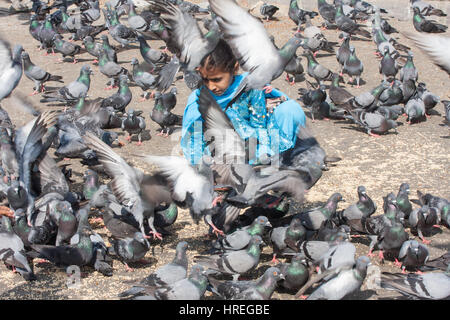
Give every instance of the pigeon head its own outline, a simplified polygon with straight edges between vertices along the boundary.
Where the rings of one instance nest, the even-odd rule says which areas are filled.
[[[178,91],[177,87],[173,87],[170,91],[170,93],[174,94],[175,96],[178,92]]]
[[[140,63],[138,61],[137,58],[133,58],[131,61],[131,65],[136,65]]]
[[[86,65],[82,66],[80,73],[81,72],[83,74],[93,74],[93,72],[90,66],[89,65]]]
[[[22,59],[25,59],[23,60],[28,59],[29,59],[29,55],[26,51],[22,51],[21,55]]]
[[[93,38],[90,36],[86,36],[85,38],[84,36],[83,42],[86,43],[91,43],[93,42]]]
[[[141,232],[136,232],[133,237],[133,239],[144,245],[147,245],[148,242],[145,237]]]
[[[306,263],[306,257],[304,253],[302,252],[296,254],[292,257],[291,262],[292,263],[296,262],[299,263]]]
[[[107,145],[111,146],[114,141],[118,141],[118,134],[115,132],[104,131],[101,136],[101,140],[107,144]]]
[[[156,103],[156,100],[160,99],[162,97],[162,93],[159,91],[156,92],[154,98]]]
[[[261,236],[257,235],[253,235],[249,243],[250,244],[258,245],[260,246],[264,246],[266,245],[262,239]]]
[[[21,58],[21,54],[24,50],[22,46],[23,45],[17,44],[19,45],[15,45],[12,52],[12,56],[14,61],[19,61]]]
[[[388,128],[390,129],[394,129],[395,132],[398,133],[397,129],[398,125],[396,121],[392,120],[388,119],[390,120],[387,120]]]
[[[356,261],[356,271],[357,269],[360,273],[365,275],[367,271],[367,267],[371,264],[370,261],[370,259],[366,256],[360,256]]]
[[[343,198],[343,196],[339,193],[335,193],[330,197],[330,201],[332,201],[336,203],[338,202],[345,201]]]
[[[400,186],[399,190],[402,192],[406,193],[407,194],[411,193],[410,192],[410,187],[408,183],[402,183]]]
[[[163,24],[157,19],[152,19],[149,26],[150,31],[154,32],[163,31],[165,29]]]
[[[181,252],[186,251],[188,247],[188,243],[186,241],[182,241],[178,243],[176,249],[177,252]]]
[[[119,79],[120,84],[122,84],[129,83],[129,79],[128,75],[124,74],[120,74]]]
[[[255,219],[256,223],[262,226],[272,227],[272,225],[271,224],[266,216],[260,216]]]
[[[277,281],[284,279],[285,279],[285,277],[281,272],[279,268],[275,267],[271,267],[267,269],[264,274],[269,277],[273,278]]]
[[[363,186],[358,186],[357,191],[359,195],[366,195],[366,188]]]

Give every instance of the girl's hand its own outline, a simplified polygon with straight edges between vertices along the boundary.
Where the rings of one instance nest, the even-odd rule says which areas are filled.
[[[272,113],[275,108],[280,104],[285,101],[286,101],[286,98],[283,96],[279,96],[281,97],[271,98],[267,98],[266,101],[266,109],[268,113]]]

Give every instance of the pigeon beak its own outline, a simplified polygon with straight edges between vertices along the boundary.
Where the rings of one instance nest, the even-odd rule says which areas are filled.
[[[270,227],[271,229],[272,225],[268,220],[267,223],[265,225],[266,227]]]
[[[279,278],[280,276],[280,279],[284,280],[285,278],[284,274],[280,273]]]

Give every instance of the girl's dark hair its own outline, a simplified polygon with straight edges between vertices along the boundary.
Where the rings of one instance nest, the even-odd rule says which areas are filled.
[[[200,64],[200,67],[204,68],[209,71],[210,70],[218,68],[224,71],[229,72],[233,72],[237,61],[233,54],[232,50],[225,40],[220,39],[217,44],[214,50],[203,58]]]

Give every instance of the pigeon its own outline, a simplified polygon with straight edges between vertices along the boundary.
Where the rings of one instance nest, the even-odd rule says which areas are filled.
[[[142,32],[140,33],[147,31],[148,27],[149,27],[147,22],[144,18],[137,14],[135,10],[135,6],[132,0],[128,0],[127,2],[129,7],[128,14],[128,25],[136,32]]]
[[[423,51],[424,51],[431,61],[439,66],[448,73],[450,74],[450,56],[447,52],[447,49],[450,44],[450,38],[448,37],[437,35],[430,35],[417,32],[416,33],[408,32],[402,33],[407,37],[413,40],[418,47]]]
[[[422,271],[431,270],[440,270],[445,271],[449,268],[450,262],[450,255],[449,251],[448,251],[441,256],[440,256],[434,259],[428,259],[424,266],[418,268]]]
[[[142,133],[145,129],[146,128],[146,124],[144,119],[141,115],[143,111],[134,111],[134,109],[129,109],[127,113],[126,112],[126,117],[122,122],[122,130],[127,132],[128,134],[127,138],[126,138],[131,144],[131,138],[133,134],[137,134],[138,136],[138,141],[137,145],[139,146],[142,145]]]
[[[316,26],[312,24],[311,19],[312,17],[308,14],[306,14],[305,17],[305,26],[303,32],[304,36],[307,38],[312,38],[316,36],[323,35],[320,29]],[[314,14],[317,15],[319,14]]]
[[[139,35],[137,38],[140,44],[140,51],[141,55],[146,62],[150,65],[155,64],[163,65],[168,61],[169,57],[164,53],[158,50],[156,50],[150,47],[146,41],[144,37]]]
[[[370,217],[376,211],[377,207],[374,201],[367,195],[366,188],[363,186],[358,186],[357,190],[358,196],[358,201],[348,207],[342,212],[342,216],[344,221],[356,219],[361,219],[364,217]]]
[[[442,10],[435,8],[431,5],[424,1],[420,0],[410,0],[412,9],[413,8],[418,8],[420,13],[425,16],[433,15],[442,16],[446,16],[446,15]]]
[[[300,32],[300,28],[303,23],[307,23],[309,17],[312,18],[320,14],[314,11],[309,11],[299,8],[298,5],[297,0],[290,0],[290,4],[288,14],[289,18],[297,25],[297,32]],[[303,31],[305,31],[305,36],[307,37],[311,37],[308,35],[306,35],[306,30]]]
[[[132,29],[127,27],[119,22],[117,12],[113,9],[110,13],[109,20],[105,16],[105,20],[108,20],[107,26],[110,34],[112,38],[118,42],[122,47],[128,46],[129,44],[137,41],[137,32]]]
[[[263,15],[266,21],[270,20],[274,17],[273,16],[279,9],[277,6],[268,4],[265,1],[260,8],[260,12],[262,16]]]
[[[340,87],[339,84],[340,79],[341,79],[339,75],[335,73],[332,73],[331,77],[332,81],[328,94],[329,97],[335,106],[345,109],[350,109],[353,101],[355,97],[349,92],[345,89]]]
[[[406,269],[411,270],[415,270],[427,263],[429,256],[429,250],[425,245],[421,244],[415,240],[409,240],[405,241],[400,249],[398,260],[396,258],[395,264],[401,267],[403,272]]]
[[[166,204],[162,206],[158,206],[155,210],[154,216],[155,214],[154,224],[156,229],[164,235],[170,235],[171,233],[165,229],[173,224],[176,220],[178,216],[178,208],[175,203],[169,203],[171,204]]]
[[[9,97],[12,91],[16,88],[19,83],[22,76],[23,65],[22,63],[21,54],[24,48],[20,45],[15,45],[11,53],[10,44],[6,41],[0,38],[0,59],[1,63],[0,68],[0,101],[7,97]]]
[[[409,216],[408,220],[408,224],[412,231],[418,234],[419,238],[421,239],[424,244],[428,244],[432,241],[424,239],[424,233],[429,234],[432,230],[434,226],[440,224],[440,213],[438,208],[432,207],[427,206],[429,205],[425,205],[420,208],[413,210]]]
[[[24,279],[28,281],[36,280],[36,277],[26,255],[23,241],[21,239],[14,231],[9,217],[3,216],[1,217],[0,234],[0,258],[7,266],[11,266],[15,271],[19,272]]]
[[[308,61],[307,71],[309,76],[313,77],[316,81],[318,85],[322,84],[324,80],[331,80],[333,74],[330,70],[318,63],[312,54],[309,50],[305,50],[304,55],[307,57]]]
[[[206,14],[210,12],[209,9],[205,9],[196,4],[187,1],[179,0],[169,0],[169,2],[176,5],[180,8],[182,12],[191,14],[195,16],[197,14]]]
[[[208,286],[208,280],[205,274],[206,272],[201,265],[195,264],[197,265],[192,266],[188,277],[175,282],[172,284],[158,288],[146,288],[146,295],[136,297],[136,300],[200,300],[203,296]]]
[[[343,241],[332,245],[328,251],[322,255],[320,259],[314,263],[319,266],[318,271],[320,273],[326,272],[332,270],[337,270],[345,268],[350,268],[354,265],[355,261],[355,257],[356,249],[355,245],[347,241]]]
[[[28,79],[32,80],[35,84],[34,91],[32,95],[45,91],[44,83],[48,81],[54,81],[58,82],[63,83],[62,76],[57,75],[53,75],[46,71],[42,69],[38,66],[33,64],[30,59],[28,52],[23,51],[21,55],[23,63],[24,74]]]
[[[56,246],[48,245],[42,245],[32,244],[31,247],[34,251],[30,253],[33,256],[49,260],[52,263],[59,267],[60,266],[65,267],[73,265],[82,266],[89,264],[93,258],[94,252],[93,244],[90,238],[92,232],[89,227],[84,227],[79,234],[78,241],[76,244]]]
[[[222,252],[231,251],[241,250],[248,246],[249,243],[253,236],[258,235],[262,237],[264,236],[264,232],[266,227],[270,227],[272,226],[266,216],[257,216],[252,223],[252,224],[246,227],[238,229],[231,233],[218,238],[213,244],[213,248],[217,250],[221,250]]]
[[[100,51],[99,62],[99,68],[100,72],[109,78],[109,80],[110,86],[105,89],[111,89],[115,86],[116,80],[119,76],[123,74],[127,74],[129,72],[124,68],[122,67],[118,64],[113,61],[110,61],[105,50]]]
[[[409,100],[405,106],[405,112],[407,116],[407,121],[409,124],[421,122],[426,120],[426,116],[425,114],[426,112],[425,105],[422,99],[418,97]]]
[[[214,50],[220,38],[218,29],[214,28],[204,35],[194,17],[187,12],[183,12],[181,8],[172,4],[158,0],[149,2],[155,5],[161,13],[160,18],[170,30],[171,37],[170,39],[173,43],[165,43],[176,48],[177,55],[182,65],[184,65],[186,70],[193,71],[201,62],[204,57]],[[236,9],[240,8],[235,3]],[[210,5],[213,6],[212,2]]]
[[[133,298],[144,293],[146,287],[164,287],[175,283],[186,278],[187,277],[188,259],[186,253],[188,246],[188,242],[182,241],[177,244],[175,256],[171,262],[158,268],[152,273],[146,277],[133,287],[119,294],[119,298]]]
[[[40,102],[48,102],[57,101],[65,103],[76,103],[80,97],[86,95],[90,87],[90,75],[93,73],[89,65],[84,65],[80,70],[79,77],[74,81],[63,87],[62,87],[55,92],[51,92],[43,94],[43,99],[40,100]]]
[[[309,271],[307,266],[306,261],[302,253],[298,253],[292,257],[290,263],[282,263],[277,265],[284,277],[280,282],[279,280],[279,286],[289,291],[294,290],[298,290],[308,281],[309,277]]]
[[[413,23],[414,27],[418,32],[435,33],[445,33],[448,27],[444,25],[438,23],[432,20],[428,20],[424,18],[424,17],[420,12],[418,8],[413,8],[414,13],[413,18]]]
[[[317,3],[318,10],[320,15],[324,20],[324,28],[325,28],[331,25],[335,24],[336,13],[336,9],[334,6],[327,3],[326,0],[318,0]]]
[[[144,93],[142,101],[148,98],[149,93],[145,91],[151,88],[155,87],[157,83],[157,79],[149,72],[148,72],[140,65],[138,60],[134,57],[131,62],[132,66],[133,64],[132,75],[133,80],[144,92]],[[154,96],[153,92],[150,96]]]
[[[363,92],[354,98],[353,102],[353,106],[357,108],[361,108],[366,110],[370,112],[379,110],[379,107],[377,107],[380,97],[384,91],[390,88],[390,84],[386,81],[382,81],[379,85],[370,91]]]
[[[112,62],[117,63],[117,54],[115,49],[110,45],[108,36],[106,34],[102,34],[100,38],[101,38],[102,42],[103,49],[105,50],[109,61],[114,61]]]
[[[61,53],[63,57],[63,59],[67,56],[69,56],[73,58],[73,63],[77,63],[77,61],[75,57],[76,54],[80,53],[81,48],[80,46],[67,41],[63,40],[61,36],[57,34],[54,39],[54,47],[53,47],[55,51]]]
[[[350,50],[351,53],[349,57],[344,63],[343,69],[342,72],[347,74],[350,76],[350,80],[348,81],[352,82],[352,77],[355,76],[356,80],[357,88],[361,87],[360,86],[360,77],[364,69],[363,63],[356,56],[355,52],[355,48],[353,46],[349,46]]]
[[[379,73],[383,75],[384,79],[384,81],[387,81],[387,77],[395,77],[398,71],[399,67],[397,61],[390,55],[389,51],[386,47],[384,52],[382,60],[380,61],[379,72]]]
[[[306,229],[314,231],[318,230],[323,222],[329,219],[334,215],[335,215],[338,202],[343,201],[342,195],[339,193],[334,193],[329,198],[324,206],[313,209],[312,210],[296,214],[296,215],[302,222]]]
[[[400,69],[399,78],[402,82],[410,79],[414,81],[418,81],[418,72],[413,62],[413,58],[414,56],[412,51],[409,51],[408,54],[407,61],[404,66]]]
[[[171,111],[176,105],[177,100],[176,98],[177,88],[173,87],[169,93],[162,94],[158,91],[155,95],[155,103],[153,108],[150,114],[150,118],[157,123],[161,127],[160,131],[157,135],[164,135],[164,132],[167,138],[170,133],[171,127],[175,125],[181,125],[182,117],[171,113]]]
[[[102,100],[101,104],[101,108],[105,108],[112,107],[116,111],[120,112],[124,112],[126,108],[132,100],[132,93],[128,85],[129,79],[127,75],[121,74],[119,77],[119,86],[118,91],[114,94]]]
[[[370,264],[369,258],[365,256],[362,256],[357,259],[353,268],[340,270],[336,270],[334,276],[314,290],[307,298],[307,300],[317,300],[321,299],[330,300],[340,300],[349,294],[357,290],[359,290],[367,274],[367,269]],[[295,296],[299,296],[298,292]],[[301,289],[303,291],[305,287]]]
[[[104,226],[109,230],[114,238],[132,238],[136,232],[139,232],[139,224],[133,216],[128,210],[118,203],[114,201],[110,201],[110,202],[106,204],[102,213],[102,217]]]
[[[295,85],[296,78],[304,73],[304,69],[302,64],[301,62],[302,58],[295,55],[286,66],[284,71],[286,72],[286,79],[291,85]],[[292,82],[289,78],[289,74],[293,76]]]
[[[399,116],[405,113],[404,111],[404,107],[400,105],[396,105],[394,106],[379,106],[375,111],[375,113],[382,115],[387,119],[390,120],[397,120]]]
[[[77,227],[78,223],[71,206],[67,201],[53,201],[49,206],[49,213],[50,217],[58,227],[58,231],[55,243],[56,246],[59,246],[63,244],[68,242],[73,235],[77,232]]]
[[[432,93],[426,88],[426,84],[422,82],[420,82],[417,87],[417,91],[419,96],[423,102],[425,106],[425,114],[429,114],[430,110],[434,108],[440,101],[439,97]]]
[[[342,5],[338,5],[336,9],[335,20],[336,26],[337,24],[338,29],[351,35],[355,34],[360,35],[366,38],[371,38],[370,34],[367,30],[361,29],[360,30],[361,25],[356,24],[352,19],[344,15]]]
[[[128,263],[132,262],[136,262],[142,260],[147,252],[149,251],[150,247],[148,242],[144,236],[141,232],[136,232],[133,237],[129,237],[122,239],[110,239],[112,246],[109,254],[115,254],[119,259],[125,265],[128,271],[130,269]]]
[[[362,109],[356,109],[350,111],[350,115],[345,117],[352,120],[356,124],[362,127],[369,135],[377,137],[378,136],[387,133],[390,129],[394,129],[395,132],[397,132],[397,123],[393,120],[388,120],[382,115],[375,113],[366,112]]]
[[[137,222],[141,233],[145,234],[144,225],[144,217],[148,222],[150,227],[155,237],[162,237],[156,231],[153,225],[153,209],[159,204],[163,202],[170,203],[172,199],[168,193],[167,189],[167,185],[158,185],[156,180],[151,176],[145,175],[140,170],[131,167],[107,145],[90,132],[87,132],[83,137],[84,141],[88,147],[95,151],[107,174],[112,178],[111,185],[111,189],[113,193],[121,203],[125,205],[132,214]]]
[[[81,18],[84,23],[90,24],[96,21],[100,18],[101,13],[100,15],[99,1],[97,0],[95,1],[86,1],[88,4],[89,8],[81,12]]]
[[[309,90],[305,90],[304,88],[299,88],[299,93],[301,94],[301,98],[299,100],[303,102],[305,107],[309,109],[311,114],[312,121],[314,122],[316,113],[320,112],[319,113],[320,116],[325,117],[325,114],[321,112],[321,108],[320,108],[325,101],[327,97],[326,88],[324,85],[320,85],[317,89],[314,89],[312,85],[307,80],[307,86]]]
[[[450,202],[447,200],[443,198],[432,195],[428,193],[424,195],[418,190],[417,189],[417,194],[419,199],[419,203],[423,206],[424,205],[428,205],[429,207],[433,207],[439,209],[441,217],[441,221],[447,219],[446,222],[448,219],[448,215],[450,211]],[[448,221],[446,226],[448,227]]]
[[[227,281],[221,282],[211,277],[208,278],[213,292],[227,300],[269,300],[277,286],[277,282],[286,278],[277,267],[271,267],[266,270],[262,276],[254,281]]]
[[[405,296],[415,299],[421,299],[440,300],[448,298],[450,295],[450,283],[449,268],[444,272],[436,272],[421,274],[410,273],[405,274],[382,272],[380,286],[385,289],[394,290]]]
[[[274,228],[270,231],[270,239],[273,246],[273,253],[274,251],[272,262],[277,262],[276,255],[284,255],[284,253],[291,253],[297,251],[296,247],[298,242],[299,243],[306,239],[306,230],[304,226],[303,228],[302,221],[298,217],[294,217],[291,221],[289,225],[280,227]]]
[[[103,47],[101,43],[97,42],[95,42],[91,36],[87,36],[83,38],[83,44],[86,51],[95,58],[93,62],[94,63],[98,63],[98,61],[102,48]]]
[[[396,197],[397,204],[399,208],[404,215],[405,219],[408,219],[410,214],[412,211],[412,205],[409,199],[410,188],[408,183],[402,183],[400,186],[399,190]]]
[[[350,48],[350,44],[349,43],[351,38],[349,34],[344,33],[343,35],[342,42],[341,46],[339,48],[336,52],[336,58],[339,63],[341,67],[340,77],[341,76],[343,75],[343,68],[346,61],[347,61],[351,54]]]
[[[51,22],[51,16],[49,15],[48,14],[43,25],[39,30],[39,32],[37,36],[41,44],[40,49],[45,49],[52,48],[55,37],[58,33],[55,31]]]
[[[246,248],[241,250],[226,252],[220,255],[200,256],[195,256],[194,261],[208,268],[220,272],[218,273],[233,275],[233,280],[236,281],[240,275],[248,272],[254,269],[259,263],[261,251],[261,247],[264,243],[259,235],[254,235]]]

